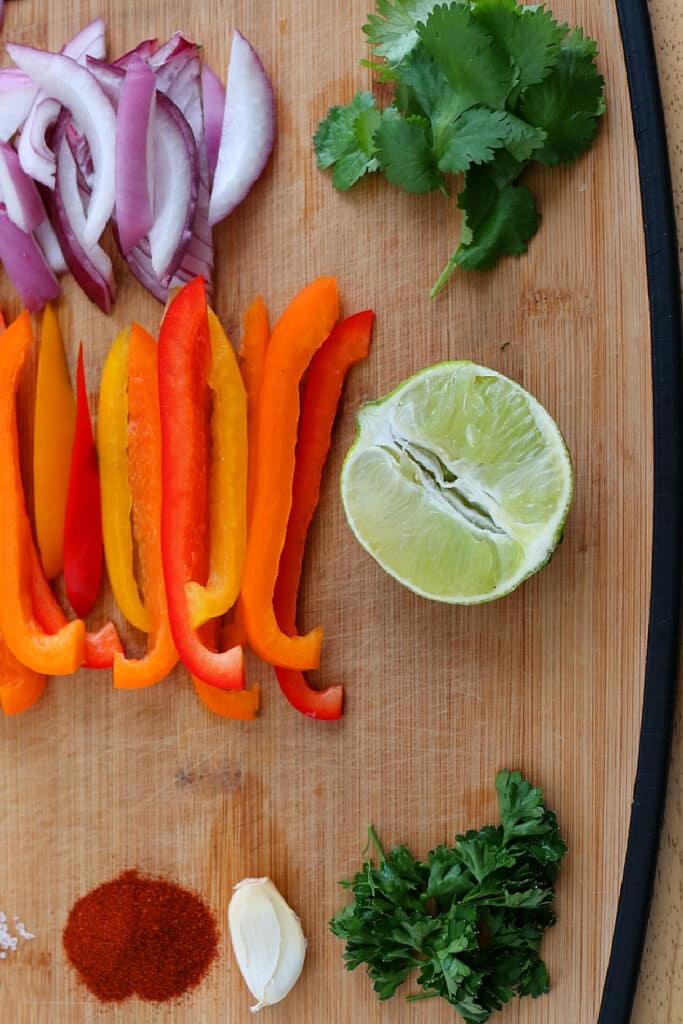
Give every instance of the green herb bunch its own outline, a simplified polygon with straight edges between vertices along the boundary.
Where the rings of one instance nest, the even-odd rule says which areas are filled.
[[[359,91],[347,106],[332,106],[313,138],[319,168],[332,168],[334,187],[346,191],[367,173],[381,170],[389,181],[414,194],[438,189],[449,196],[448,176],[464,174],[464,186],[456,198],[465,218],[460,242],[430,294],[435,295],[456,268],[489,269],[505,254],[523,254],[541,219],[532,193],[517,181],[531,160],[550,166],[572,162],[592,145],[600,115],[605,111],[604,82],[596,67],[597,45],[578,28],[570,30],[541,5],[518,4],[515,0],[377,0],[377,11],[363,28],[378,60],[361,62],[376,69],[381,81],[394,83],[393,103],[380,111],[371,92]]]
[[[442,845],[429,853],[427,863],[415,859],[405,846],[396,846],[386,855],[372,827],[369,835],[380,859],[377,866],[370,857],[351,881],[341,883],[353,893],[353,900],[329,922],[333,933],[347,942],[343,960],[350,971],[365,963],[375,991],[382,1000],[391,997],[414,969],[422,992],[407,998],[411,1000],[442,996],[471,1024],[482,1024],[514,996],[540,995],[549,991],[548,971],[538,952],[544,930],[555,923],[553,885],[560,861],[567,851],[554,814],[543,806],[541,789],[534,788],[517,772],[502,771],[495,778],[502,824],[456,836],[454,847]]]

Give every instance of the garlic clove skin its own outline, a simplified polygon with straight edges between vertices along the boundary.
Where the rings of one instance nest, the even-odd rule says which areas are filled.
[[[269,878],[246,878],[236,885],[228,909],[228,925],[235,954],[240,971],[257,1004],[251,1007],[252,1012],[281,1001],[291,990],[302,972],[307,943],[299,919]]]

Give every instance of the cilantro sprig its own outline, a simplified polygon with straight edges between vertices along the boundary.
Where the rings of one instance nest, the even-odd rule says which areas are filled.
[[[550,166],[573,162],[592,145],[605,104],[603,79],[596,68],[597,44],[578,29],[558,22],[546,7],[509,0],[376,0],[376,10],[363,28],[376,59],[362,62],[374,68],[382,81],[394,84],[393,102],[383,110],[378,109],[373,93],[359,91],[348,105],[332,107],[313,136],[318,167],[332,170],[334,187],[345,192],[366,174],[379,171],[392,183],[413,194],[439,189],[448,197],[453,175],[465,175],[456,200],[465,217],[460,241],[430,294],[436,295],[456,268],[481,270],[494,266],[503,255],[525,253],[541,218],[533,194],[517,182],[532,160]]]
[[[553,886],[561,860],[567,851],[554,813],[544,808],[542,789],[532,787],[518,772],[500,771],[496,778],[501,824],[456,836],[454,846],[441,845],[430,852],[426,862],[415,859],[405,846],[396,846],[387,853],[371,826],[368,846],[373,845],[378,864],[370,854],[353,880],[341,883],[354,897],[330,922],[331,932],[346,942],[344,961],[350,971],[364,964],[380,1000],[388,999],[415,970],[420,991],[408,1000],[444,997],[469,1024],[485,1024],[491,1013],[516,996],[538,996],[549,991],[548,971],[538,952],[544,931],[555,923]]]

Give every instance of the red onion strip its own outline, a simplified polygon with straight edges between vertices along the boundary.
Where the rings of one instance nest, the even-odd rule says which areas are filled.
[[[154,72],[142,57],[133,54],[128,64],[121,89],[116,120],[115,158],[116,216],[120,244],[124,255],[146,236],[153,224],[153,148],[156,89]]]
[[[205,63],[201,71],[202,99],[207,152],[210,178],[212,181],[217,161],[224,113],[226,91],[225,87],[219,78]]]
[[[17,154],[11,146],[4,142],[0,142],[0,193],[10,220],[25,233],[31,233],[47,216],[34,182],[21,168]]]
[[[0,203],[0,257],[26,308],[33,312],[58,296],[60,291],[58,283],[33,235],[21,231],[9,217],[4,204]]]

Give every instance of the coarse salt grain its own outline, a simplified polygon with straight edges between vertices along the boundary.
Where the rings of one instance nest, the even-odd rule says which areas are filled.
[[[0,959],[6,959],[8,954],[16,951],[19,943],[19,939],[30,940],[34,939],[35,935],[27,931],[22,921],[16,916],[12,918],[12,930],[9,928],[7,916],[0,910]]]

